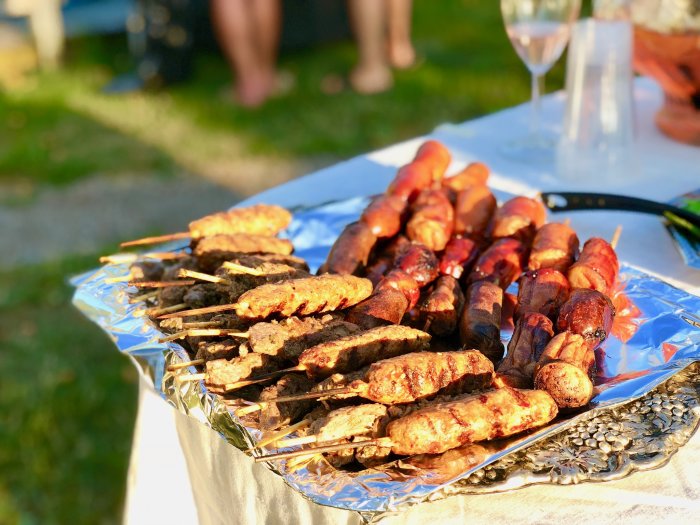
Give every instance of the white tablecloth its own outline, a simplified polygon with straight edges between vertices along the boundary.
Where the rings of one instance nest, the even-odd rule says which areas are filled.
[[[219,435],[193,419],[176,412],[160,398],[146,378],[141,378],[138,415],[129,474],[125,522],[133,524],[172,523],[241,523],[361,523],[356,513],[318,506],[295,494],[276,476],[221,439]],[[700,434],[696,434],[662,469],[635,474],[619,481],[568,486],[535,486],[503,494],[452,497],[447,500],[419,505],[400,515],[386,518],[382,523],[490,523],[604,523],[677,524],[700,523]],[[500,156],[499,145],[527,130],[528,108],[522,106],[462,124],[441,126],[431,136],[447,144],[453,155],[452,172],[475,159],[486,162],[494,171],[489,183],[497,190],[509,193],[533,194],[541,190],[575,190],[620,193],[663,201],[700,187],[700,149],[678,144],[666,139],[653,127],[653,114],[661,103],[661,92],[647,79],[638,79],[635,88],[638,129],[635,165],[624,180],[606,181],[602,173],[575,184],[558,179],[553,166],[536,168],[517,164]],[[700,294],[700,272],[686,266],[657,217],[619,212],[579,212],[567,214],[582,240],[593,234],[609,238],[618,224],[624,227],[618,250],[621,259],[695,294]],[[398,167],[410,160],[424,136],[328,168],[268,191],[247,201],[286,205],[313,204],[383,191]],[[557,130],[563,111],[563,95],[546,97],[543,108],[547,125]]]

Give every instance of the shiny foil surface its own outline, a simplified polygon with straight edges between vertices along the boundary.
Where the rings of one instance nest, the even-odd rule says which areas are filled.
[[[336,470],[323,459],[314,460],[294,472],[287,472],[284,461],[269,462],[269,467],[283,477],[288,485],[316,503],[360,512],[368,519],[378,519],[383,513],[399,510],[405,506],[453,494],[473,492],[475,474],[483,473],[487,465],[502,463],[511,454],[523,451],[535,443],[563,432],[584,428],[587,422],[611,409],[624,414],[627,404],[639,399],[700,358],[700,299],[623,264],[620,273],[623,292],[631,303],[626,325],[631,338],[626,342],[611,336],[599,351],[596,393],[588,411],[558,418],[550,425],[524,436],[468,446],[442,455],[407,458],[373,469],[351,472]],[[202,382],[176,383],[174,374],[166,371],[166,365],[190,359],[184,349],[175,343],[158,343],[162,333],[144,316],[145,304],[129,304],[129,296],[135,292],[124,283],[110,283],[109,279],[128,274],[128,263],[108,265],[75,278],[74,305],[112,337],[118,349],[129,356],[142,373],[149,377],[165,399],[179,410],[210,426],[236,447],[247,450],[261,434],[257,429],[244,426],[220,399],[207,391]],[[332,243],[346,224],[357,219],[368,199],[358,198],[309,209],[295,210],[294,219],[285,235],[293,241],[298,255],[305,258],[314,272],[323,261]],[[505,490],[525,484],[510,483],[498,490]],[[194,367],[174,373],[197,373]],[[561,480],[547,478],[547,482],[557,483]],[[507,333],[502,333],[504,341],[511,336]],[[686,438],[696,429],[694,423]]]

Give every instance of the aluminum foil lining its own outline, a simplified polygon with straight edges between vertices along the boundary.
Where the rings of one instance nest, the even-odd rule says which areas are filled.
[[[700,361],[700,299],[624,264],[620,272],[625,293],[640,314],[630,319],[635,333],[625,344],[614,336],[607,340],[599,357],[596,394],[588,411],[556,420],[553,424],[525,436],[466,447],[442,456],[425,456],[405,459],[374,469],[352,472],[335,470],[323,459],[312,461],[306,467],[287,473],[284,461],[270,463],[269,467],[283,477],[288,485],[316,503],[361,512],[364,516],[376,518],[385,512],[397,511],[406,506],[450,494],[457,483],[466,481],[472,473],[536,442],[577,425],[604,410],[638,399],[695,361]],[[236,447],[247,450],[261,434],[257,429],[245,427],[215,395],[208,393],[202,382],[176,384],[172,374],[165,372],[166,364],[190,359],[177,343],[157,343],[161,333],[143,314],[145,306],[128,302],[130,292],[125,283],[114,283],[109,280],[128,273],[128,263],[108,265],[72,279],[77,288],[73,301],[77,308],[109,334],[120,351],[130,356],[139,369],[151,379],[164,398],[178,409],[210,426]],[[367,198],[358,198],[312,208],[295,210],[294,219],[285,235],[293,241],[297,255],[304,257],[314,271],[324,261],[330,247],[344,226],[357,218],[367,203]],[[504,341],[511,336],[503,333]]]

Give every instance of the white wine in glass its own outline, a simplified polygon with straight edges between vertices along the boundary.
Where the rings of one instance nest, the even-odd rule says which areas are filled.
[[[500,5],[507,33],[514,48],[532,75],[532,111],[530,131],[529,135],[505,146],[504,150],[507,155],[524,161],[539,161],[553,158],[555,139],[543,135],[540,128],[540,98],[544,76],[560,57],[569,39],[572,25],[577,18],[580,10],[580,0],[501,0]]]

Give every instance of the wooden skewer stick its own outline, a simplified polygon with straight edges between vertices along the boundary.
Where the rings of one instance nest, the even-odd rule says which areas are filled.
[[[308,444],[314,444],[318,442],[318,435],[309,435],[283,440],[279,440],[275,443],[277,448],[288,448],[290,447]]]
[[[178,273],[178,277],[187,277],[191,278],[210,282],[218,284],[222,284],[229,285],[233,284],[231,280],[224,278],[204,273],[186,269],[180,269]]]
[[[198,373],[196,374],[186,374],[177,376],[176,381],[179,383],[193,382],[205,379],[207,374],[205,373]]]
[[[219,327],[224,323],[221,321],[202,321],[198,322],[182,322],[182,329],[197,328],[214,328]]]
[[[304,456],[296,458],[292,458],[287,461],[285,465],[285,468],[288,473],[292,473],[301,468],[316,458],[323,457],[319,454],[316,454],[312,456]]]
[[[128,253],[114,254],[100,257],[98,262],[105,264],[116,264],[129,263],[141,259],[171,260],[183,258],[188,256],[188,254],[184,252],[150,252],[141,254],[135,253]]]
[[[571,220],[572,219],[568,218],[562,223],[566,226],[570,226]]]
[[[622,226],[618,225],[614,233],[611,241],[610,244],[613,249],[616,249],[618,243],[622,232]]]
[[[232,383],[225,384],[223,389],[225,393],[231,392],[247,386],[266,382],[273,378],[261,378],[263,379],[243,380]]]
[[[270,404],[275,403],[291,402],[309,399],[314,399],[343,394],[359,393],[361,391],[346,387],[340,387],[342,388],[329,389],[324,391],[312,392],[302,394],[286,396],[282,396],[253,404],[236,409],[235,414],[240,417],[247,414],[264,409],[266,407]]]
[[[175,333],[160,339],[159,342],[167,342],[185,338],[189,336],[194,337],[230,336],[237,337],[242,337],[246,338],[249,334],[246,332],[241,332],[235,329],[220,329],[214,328],[198,329],[190,329]]]
[[[311,423],[311,419],[304,419],[304,420],[280,430],[270,435],[265,437],[256,443],[254,447],[248,450],[248,451],[252,450],[256,448],[261,448],[269,444],[274,443],[294,432],[301,429],[308,427]]]
[[[320,453],[331,452],[356,448],[361,448],[366,446],[393,447],[393,443],[390,438],[377,438],[371,440],[348,443],[344,443],[332,445],[321,446],[289,452],[279,453],[261,456],[254,458],[255,463],[303,456],[312,456]]]
[[[170,372],[190,367],[191,366],[195,366],[200,365],[205,363],[205,359],[196,359],[189,361],[181,362],[176,364],[172,364],[167,367],[167,371]]]
[[[180,232],[158,236],[147,237],[121,243],[119,247],[126,247],[150,244],[154,244],[168,241],[172,240],[187,239],[191,237],[190,232]]]
[[[129,299],[129,303],[135,303],[145,301],[152,298],[157,297],[157,296],[159,292],[156,290],[149,292],[135,296],[134,296]]]
[[[129,281],[127,285],[132,286],[139,288],[160,288],[182,286],[190,286],[195,284],[197,282],[194,280],[182,280],[178,281]]]
[[[231,270],[235,272],[247,274],[255,276],[261,276],[265,274],[264,272],[258,269],[242,265],[234,262],[227,261],[222,263],[222,267],[228,270]]]
[[[237,303],[231,303],[233,304],[217,305],[218,306],[205,307],[197,309],[192,309],[161,316],[159,319],[165,319],[179,317],[184,317],[195,316],[210,313],[214,313],[234,310],[239,307],[242,306]]]
[[[149,317],[157,317],[161,315],[179,311],[187,307],[188,305],[184,303],[173,305],[168,307],[158,308],[154,308],[150,309],[145,312]]]

